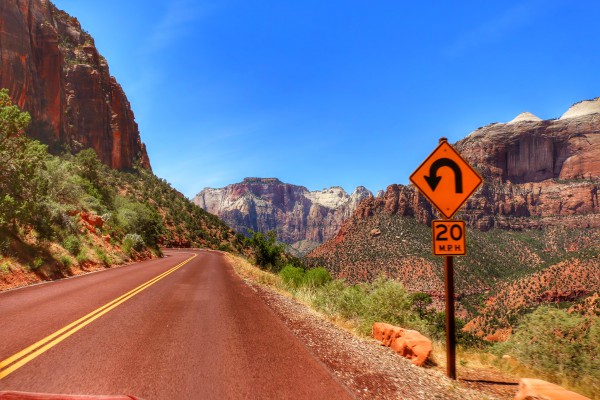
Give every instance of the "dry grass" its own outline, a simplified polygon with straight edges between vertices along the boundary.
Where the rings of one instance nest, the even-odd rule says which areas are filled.
[[[283,284],[280,277],[272,273],[263,270],[253,265],[245,259],[239,256],[233,255],[229,253],[225,253],[226,257],[233,267],[234,271],[241,277],[246,280],[250,280],[253,282],[268,286],[282,293],[287,292],[283,290]]]

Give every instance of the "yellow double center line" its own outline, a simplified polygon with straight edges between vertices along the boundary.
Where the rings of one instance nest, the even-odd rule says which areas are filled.
[[[160,280],[171,274],[197,256],[195,253],[193,256],[172,268],[99,308],[39,341],[17,353],[0,362],[0,380],[2,379],[70,336],[110,311]]]

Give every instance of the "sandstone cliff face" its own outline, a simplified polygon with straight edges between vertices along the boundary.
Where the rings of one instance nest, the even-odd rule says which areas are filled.
[[[575,104],[559,120],[514,120],[506,124],[494,124],[478,129],[455,145],[466,159],[480,171],[486,180],[483,189],[468,202],[465,211],[472,225],[482,229],[488,229],[494,227],[520,229],[525,228],[539,228],[549,225],[559,225],[571,227],[600,227],[600,207],[598,201],[598,190],[600,186],[600,98]]]
[[[243,182],[218,189],[206,188],[194,198],[193,202],[211,213],[217,215],[237,231],[245,234],[250,229],[263,232],[275,230],[280,241],[290,244],[302,241],[321,243],[336,234],[344,220],[350,216],[361,200],[372,197],[371,193],[363,187],[359,187],[349,196],[340,186],[313,192],[308,191],[305,187],[287,184],[275,179],[246,178]]]
[[[483,187],[467,202],[459,217],[467,220],[471,226],[483,230],[494,228],[515,229],[536,228],[558,225],[566,227],[600,227],[599,191],[600,187],[600,98],[594,100],[581,102],[574,105],[558,120],[543,121],[529,113],[523,113],[509,123],[488,125],[473,132],[455,145],[461,154],[481,173],[485,180]],[[434,213],[428,203],[411,186],[391,185],[384,194],[367,200],[360,204],[355,214],[355,218],[367,218],[381,209],[387,213],[415,217],[419,222],[428,224],[434,217]]]
[[[537,182],[549,179],[571,180],[576,179],[597,179],[600,175],[600,160],[599,156],[600,140],[600,98],[593,100],[581,102],[574,105],[558,120],[514,120],[505,124],[495,123],[479,129],[457,143],[456,147],[470,162],[481,167],[483,173],[491,177],[514,183]]]
[[[121,87],[110,74],[106,61],[98,52],[90,35],[83,30],[77,20],[57,8],[48,0],[1,0],[0,5],[0,87],[7,87],[15,103],[31,114],[33,122],[28,134],[50,145],[66,145],[73,150],[93,147],[102,161],[113,168],[122,169],[131,167],[138,161],[143,168],[151,169],[145,146],[141,141],[138,128],[128,101]]]

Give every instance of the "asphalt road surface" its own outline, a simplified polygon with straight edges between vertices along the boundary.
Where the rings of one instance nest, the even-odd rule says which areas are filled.
[[[104,395],[128,394],[147,399],[344,399],[353,397],[283,324],[273,312],[234,273],[221,253],[205,251],[168,250],[164,258],[48,283],[0,293],[0,390],[71,394]]]

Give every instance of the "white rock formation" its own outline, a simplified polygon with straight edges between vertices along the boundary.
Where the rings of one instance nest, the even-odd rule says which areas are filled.
[[[526,122],[536,121],[534,122],[542,121],[540,118],[529,112],[523,112],[509,122],[508,121],[509,124],[521,122]]]
[[[594,114],[600,114],[600,97],[590,100],[586,100],[573,104],[560,118],[560,120],[582,116]]]

